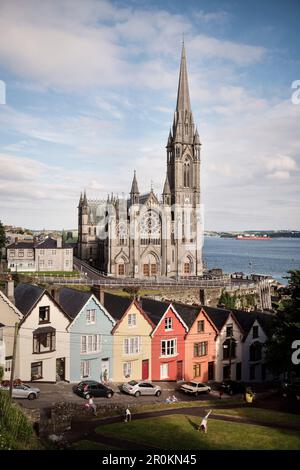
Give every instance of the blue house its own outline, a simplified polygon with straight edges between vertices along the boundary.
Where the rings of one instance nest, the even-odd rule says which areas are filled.
[[[69,288],[62,288],[59,292],[59,303],[63,309],[71,318],[71,322],[68,328],[70,335],[70,382],[77,382],[86,379],[99,381],[102,380],[112,380],[113,376],[113,337],[111,332],[115,324],[115,321],[101,304],[95,295],[90,292],[85,292]]]

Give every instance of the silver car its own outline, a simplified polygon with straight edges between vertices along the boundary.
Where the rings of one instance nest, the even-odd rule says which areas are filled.
[[[136,397],[143,395],[153,395],[157,396],[157,397],[161,395],[161,387],[153,384],[151,382],[145,381],[141,381],[139,382],[133,380],[129,382],[122,385],[121,390],[126,393],[127,393]]]
[[[32,400],[38,398],[40,394],[40,389],[33,387],[30,386],[26,384],[21,384],[19,385],[14,385],[12,391],[12,398],[26,398],[30,400]],[[9,391],[9,387],[7,386],[0,386],[0,390]]]

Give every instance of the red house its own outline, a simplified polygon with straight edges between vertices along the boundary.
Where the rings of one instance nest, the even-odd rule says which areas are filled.
[[[142,307],[154,324],[155,326],[151,334],[152,340],[152,381],[174,381],[184,379],[184,368],[185,346],[184,339],[188,330],[187,326],[171,304],[148,299],[142,299]]]

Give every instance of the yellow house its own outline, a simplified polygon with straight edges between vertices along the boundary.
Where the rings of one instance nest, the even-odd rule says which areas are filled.
[[[138,302],[116,295],[105,293],[104,298],[104,305],[106,309],[117,322],[112,331],[113,343],[113,382],[127,382],[131,380],[151,380],[151,339],[150,335],[154,327],[153,323],[142,309]]]

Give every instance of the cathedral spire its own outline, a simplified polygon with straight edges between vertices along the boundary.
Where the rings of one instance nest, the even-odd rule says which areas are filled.
[[[134,204],[138,204],[139,202],[139,192],[136,175],[136,171],[134,169],[134,175],[132,183],[131,192],[130,191],[131,203]]]
[[[166,177],[163,190],[163,195],[167,195],[171,194],[169,181],[168,177],[168,173],[166,176]]]
[[[84,194],[83,199],[82,201],[84,206],[88,205],[87,204],[87,201],[86,190],[84,190]]]
[[[187,72],[186,57],[184,41],[183,40],[182,47],[181,62],[180,67],[179,80],[177,98],[176,111],[179,112],[186,111],[191,112],[190,98],[189,95],[188,77]]]
[[[137,181],[136,174],[136,170],[134,170],[134,174],[132,184],[131,190],[130,194],[132,195],[133,194],[139,194],[139,191]]]

